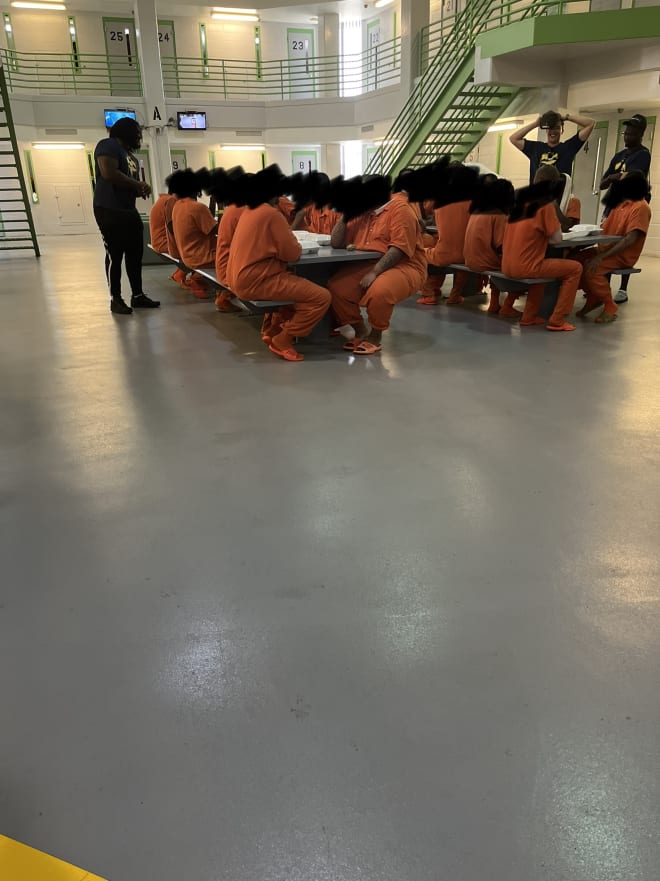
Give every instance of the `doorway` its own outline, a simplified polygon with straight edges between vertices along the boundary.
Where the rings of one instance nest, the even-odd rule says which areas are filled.
[[[109,18],[103,17],[103,24],[109,79],[110,95],[139,96],[141,91],[135,24],[133,18]]]
[[[581,223],[599,224],[602,213],[601,201],[603,194],[599,187],[600,181],[609,158],[607,154],[607,146],[609,125],[607,121],[598,121],[591,136],[577,155],[573,167],[573,193],[581,200]]]
[[[313,98],[316,94],[316,90],[314,66],[314,29],[299,29],[287,28],[287,40],[289,67],[289,98]]]

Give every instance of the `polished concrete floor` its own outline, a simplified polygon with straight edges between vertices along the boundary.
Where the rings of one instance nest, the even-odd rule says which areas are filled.
[[[333,344],[308,345],[305,364],[281,363],[262,346],[254,320],[220,315],[171,285],[166,266],[145,269],[146,291],[164,300],[160,312],[113,318],[108,310],[96,237],[45,239],[40,263],[28,257],[1,260],[1,385],[0,832],[119,881],[657,881],[660,843],[659,315],[660,261],[647,259],[616,325],[581,324],[574,334],[555,335],[487,318],[481,304],[467,308],[400,306],[381,358],[353,359]]]

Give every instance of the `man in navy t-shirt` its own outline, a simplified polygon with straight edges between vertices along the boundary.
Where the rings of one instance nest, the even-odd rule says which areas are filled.
[[[138,161],[131,151],[139,149],[141,142],[141,128],[135,120],[125,117],[118,120],[109,131],[109,137],[98,142],[94,154],[95,164],[94,215],[102,235],[106,251],[105,267],[111,296],[111,312],[119,314],[131,314],[134,308],[154,308],[161,304],[147,297],[142,290],[143,227],[141,218],[135,206],[137,196],[146,197],[152,192],[150,186],[140,179]],[[124,261],[132,292],[130,307],[122,299],[121,287],[122,260]]]
[[[548,111],[530,124],[519,129],[510,135],[510,142],[527,156],[530,162],[530,185],[539,167],[545,165],[554,165],[560,173],[571,175],[574,158],[589,137],[595,125],[595,120],[588,117],[575,116],[569,113],[562,116],[555,111]],[[566,141],[560,141],[565,121],[575,123],[578,127],[578,132]],[[528,140],[524,137],[537,127],[547,132],[546,142]]]
[[[634,170],[642,172],[648,181],[651,158],[650,151],[641,143],[647,126],[646,117],[641,114],[636,114],[623,121],[624,129],[623,135],[624,149],[615,154],[606,170],[600,183],[600,190],[608,189],[614,181],[619,180],[629,172]],[[620,287],[614,297],[615,303],[625,303],[628,299],[627,289],[630,276],[625,274],[621,279]],[[607,209],[603,216],[607,216]]]

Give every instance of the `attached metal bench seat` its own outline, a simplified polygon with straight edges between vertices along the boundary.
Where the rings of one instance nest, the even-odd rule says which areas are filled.
[[[232,294],[233,301],[248,314],[255,315],[261,315],[270,312],[277,312],[284,307],[294,305],[293,301],[253,300],[244,300],[236,296],[229,287],[219,282],[214,265],[210,265],[193,270],[188,267],[179,259],[167,253],[155,251],[152,245],[147,246],[164,259],[173,263],[186,272],[195,272],[211,282],[215,287],[228,292]]]

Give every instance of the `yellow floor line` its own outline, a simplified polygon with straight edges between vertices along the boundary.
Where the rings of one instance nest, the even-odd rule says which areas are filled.
[[[56,858],[15,841],[0,834],[0,877],[6,881],[105,881],[98,876],[64,862]]]

